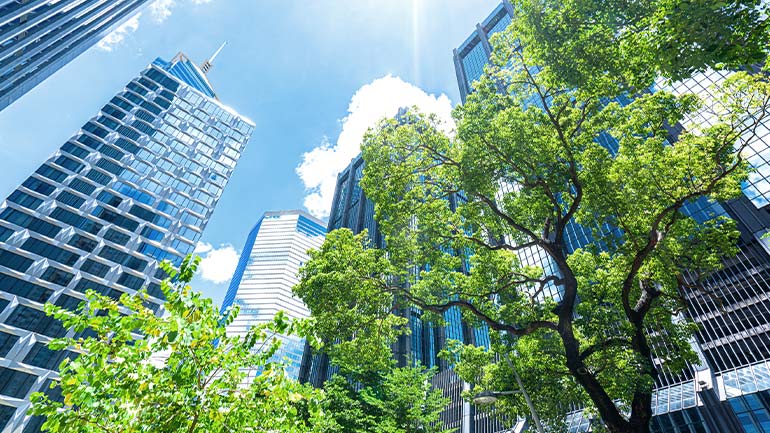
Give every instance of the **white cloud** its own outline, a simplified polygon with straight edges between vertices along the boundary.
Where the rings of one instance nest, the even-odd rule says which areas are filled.
[[[173,8],[178,5],[177,0],[155,0],[149,7],[151,16],[158,23],[162,23],[173,14]],[[194,5],[201,5],[210,3],[214,0],[190,0],[188,1]]]
[[[359,88],[351,99],[348,109],[348,115],[341,120],[342,130],[335,144],[330,143],[328,138],[323,138],[319,146],[303,155],[303,160],[296,170],[307,191],[304,204],[310,213],[321,218],[328,217],[332,202],[337,176],[359,152],[362,139],[366,131],[382,118],[395,117],[399,108],[417,106],[423,113],[435,113],[444,123],[448,131],[454,127],[451,117],[452,103],[444,93],[439,96],[427,93],[418,87],[391,75],[387,75]]]
[[[217,284],[222,284],[227,282],[231,279],[236,268],[239,258],[239,254],[231,244],[221,244],[217,249],[210,244],[203,242],[199,242],[196,246],[194,253],[202,257],[199,268],[199,276],[204,280]]]
[[[176,0],[157,0],[149,5],[150,14],[157,23],[161,23],[165,21],[172,13],[172,9],[176,4]]]
[[[106,36],[97,43],[97,47],[105,51],[110,52],[126,38],[130,34],[136,31],[139,26],[139,19],[142,13],[139,13],[132,18],[128,20]]]

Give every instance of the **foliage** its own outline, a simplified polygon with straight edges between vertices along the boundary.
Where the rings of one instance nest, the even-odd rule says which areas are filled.
[[[445,311],[458,306],[469,323],[490,328],[493,344],[489,354],[473,348],[453,347],[457,370],[478,389],[511,388],[510,369],[495,359],[510,353],[528,389],[536,390],[537,404],[552,425],[557,425],[572,402],[595,409],[610,432],[649,432],[653,383],[662,370],[677,372],[696,359],[688,341],[697,327],[680,314],[687,306],[682,292],[697,289],[701,278],[720,268],[722,258],[736,254],[736,223],[712,210],[706,219],[689,213],[692,202],[709,205],[736,197],[749,169],[741,154],[770,109],[770,87],[764,73],[736,72],[716,90],[716,99],[706,107],[696,95],[674,95],[663,90],[628,94],[629,89],[645,89],[659,73],[676,79],[717,64],[751,64],[764,54],[765,16],[731,2],[595,2],[586,0],[560,1],[517,1],[520,13],[506,31],[496,35],[492,63],[464,105],[455,109],[456,133],[447,137],[435,117],[413,112],[398,119],[384,120],[365,137],[362,148],[366,165],[361,185],[374,204],[386,247],[382,252],[370,248],[366,237],[343,230],[332,232],[304,268],[297,292],[309,305],[321,340],[344,342],[327,348],[343,359],[374,358],[406,330],[396,312],[409,306],[424,311],[423,319],[440,325]],[[717,36],[742,38],[742,48],[725,39],[714,41],[721,46],[704,51],[691,45],[705,43],[704,35],[693,30],[702,26],[703,6],[719,12]],[[528,414],[514,395],[507,406],[520,415]],[[687,120],[701,113],[711,121],[697,126]],[[665,45],[649,42],[659,34],[667,34]],[[679,133],[670,126],[685,123],[692,127]],[[633,54],[640,61],[624,62]]]
[[[739,69],[764,62],[770,40],[768,29],[768,3],[761,0],[708,0],[690,1],[668,0],[613,0],[607,1],[585,0],[513,0],[517,13],[513,25],[518,42],[525,46],[535,64],[551,70],[555,78],[574,88],[604,91],[618,86],[639,91],[648,88],[658,76],[678,80],[709,68]],[[597,86],[597,77],[606,79]]]
[[[402,368],[391,368],[383,372],[373,372],[365,376],[357,376],[359,380],[354,382],[349,375],[337,374],[324,384],[325,398],[322,406],[326,415],[323,433],[356,433],[360,432],[383,433],[439,433],[444,431],[438,420],[448,401],[439,389],[431,389],[430,380],[433,375],[432,371],[421,372],[418,368],[406,367]]]
[[[89,432],[124,433],[145,431],[162,432],[309,432],[310,423],[320,416],[319,393],[286,378],[281,365],[268,362],[281,343],[273,335],[291,331],[291,326],[281,313],[272,324],[253,327],[246,336],[228,337],[224,329],[238,314],[237,308],[220,315],[212,301],[193,291],[189,285],[200,259],[188,256],[177,270],[167,263],[160,265],[172,277],[161,285],[166,299],[164,317],[158,317],[145,305],[146,297],[143,291],[133,295],[123,294],[118,302],[89,290],[86,301],[74,312],[50,304],[46,305],[46,312],[81,334],[89,329],[95,336],[56,339],[49,345],[53,349],[74,349],[82,354],[74,360],[64,360],[60,367],[60,389],[63,401],[52,401],[43,393],[33,394],[31,414],[47,416],[43,429],[54,432]],[[256,368],[264,370],[246,385],[248,373]]]

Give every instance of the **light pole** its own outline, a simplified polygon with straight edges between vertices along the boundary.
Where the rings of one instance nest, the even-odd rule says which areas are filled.
[[[477,405],[491,404],[495,403],[500,396],[503,396],[517,394],[522,394],[529,409],[534,423],[539,433],[545,433],[545,432],[536,410],[532,401],[525,389],[522,381],[507,353],[505,354],[505,358],[512,370],[519,389],[512,391],[503,391],[499,392],[493,391],[484,391],[474,396],[473,401]]]

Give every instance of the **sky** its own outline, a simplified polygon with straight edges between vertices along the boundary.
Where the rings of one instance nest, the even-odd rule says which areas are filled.
[[[360,140],[365,130],[380,118],[394,115],[399,107],[415,105],[446,120],[451,127],[450,111],[460,100],[451,53],[498,4],[495,0],[155,0],[107,37],[0,113],[0,196],[4,198],[133,78],[158,56],[168,60],[181,51],[200,64],[226,40],[227,44],[208,76],[220,100],[257,124],[196,250],[204,259],[193,285],[220,304],[249,230],[266,210],[304,209],[323,219],[327,216],[337,175],[359,151]]]

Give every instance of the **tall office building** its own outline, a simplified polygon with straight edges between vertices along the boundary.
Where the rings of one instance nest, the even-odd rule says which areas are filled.
[[[159,312],[164,297],[158,284],[165,274],[157,266],[164,258],[176,262],[193,251],[252,132],[254,124],[219,101],[204,73],[181,53],[169,62],[158,59],[128,84],[0,205],[0,429],[2,433],[36,432],[43,420],[26,416],[30,393],[47,390],[62,359],[73,354],[49,350],[45,345],[53,338],[74,334],[42,311],[46,301],[65,307],[77,307],[88,288],[113,298],[146,287],[151,298],[148,306]]]
[[[222,306],[222,312],[232,306],[238,306],[241,312],[227,329],[228,335],[244,335],[254,325],[270,322],[278,311],[284,311],[290,319],[301,319],[309,317],[309,311],[301,300],[293,296],[292,289],[299,281],[297,277],[300,268],[308,259],[307,251],[312,248],[319,248],[323,243],[326,232],[326,224],[303,211],[290,211],[266,212],[249,234],[238,264]],[[298,378],[305,345],[305,340],[299,337],[281,335],[282,345],[274,357],[276,361],[288,359],[286,370],[287,375],[294,379]]]
[[[5,108],[90,47],[98,42],[133,15],[148,0],[0,0],[0,110]]]
[[[666,373],[660,376],[653,398],[653,431],[663,433],[707,432],[718,433],[723,431],[770,432],[770,246],[763,236],[770,228],[770,131],[766,125],[761,125],[756,136],[751,139],[745,156],[756,169],[744,185],[742,197],[723,203],[711,203],[704,199],[692,203],[683,211],[697,219],[710,218],[716,215],[726,215],[736,220],[741,233],[738,256],[724,260],[724,269],[715,273],[703,283],[704,290],[689,290],[682,294],[688,299],[688,317],[702,326],[692,343],[702,358],[702,362],[679,374]],[[491,52],[489,37],[504,28],[512,20],[513,8],[504,0],[454,53],[458,84],[463,101],[472,91],[472,83],[480,77]],[[711,86],[723,80],[729,73],[709,71],[666,87],[677,93],[691,92],[711,100]],[[579,410],[567,416],[568,432],[573,433],[589,431],[589,422]],[[575,224],[568,234],[570,251],[592,240]],[[708,125],[712,119],[701,112],[684,121],[680,127],[687,128],[694,125]],[[673,129],[669,141],[676,141],[677,129]],[[601,143],[613,152],[612,143]],[[728,428],[722,423],[736,422]]]
[[[428,368],[435,367],[438,371],[432,382],[434,387],[441,389],[452,401],[449,406],[441,415],[441,421],[447,429],[455,429],[459,432],[491,433],[502,428],[502,424],[487,413],[477,412],[473,406],[463,400],[461,394],[468,387],[443,359],[438,358],[439,351],[446,347],[446,340],[456,340],[469,344],[489,346],[489,338],[486,328],[473,328],[462,321],[460,309],[452,308],[444,314],[446,325],[440,326],[421,320],[422,313],[417,308],[408,308],[397,313],[409,318],[410,334],[400,336],[392,348],[398,366],[417,365]],[[374,247],[384,248],[384,240],[374,216],[374,204],[365,194],[360,185],[365,163],[360,154],[339,174],[328,225],[329,231],[345,227],[357,234],[366,229]],[[323,353],[314,355],[307,346],[299,379],[320,388],[338,370]],[[449,202],[453,209],[457,204],[457,196],[452,196]],[[396,118],[404,114],[406,110],[401,110]]]

